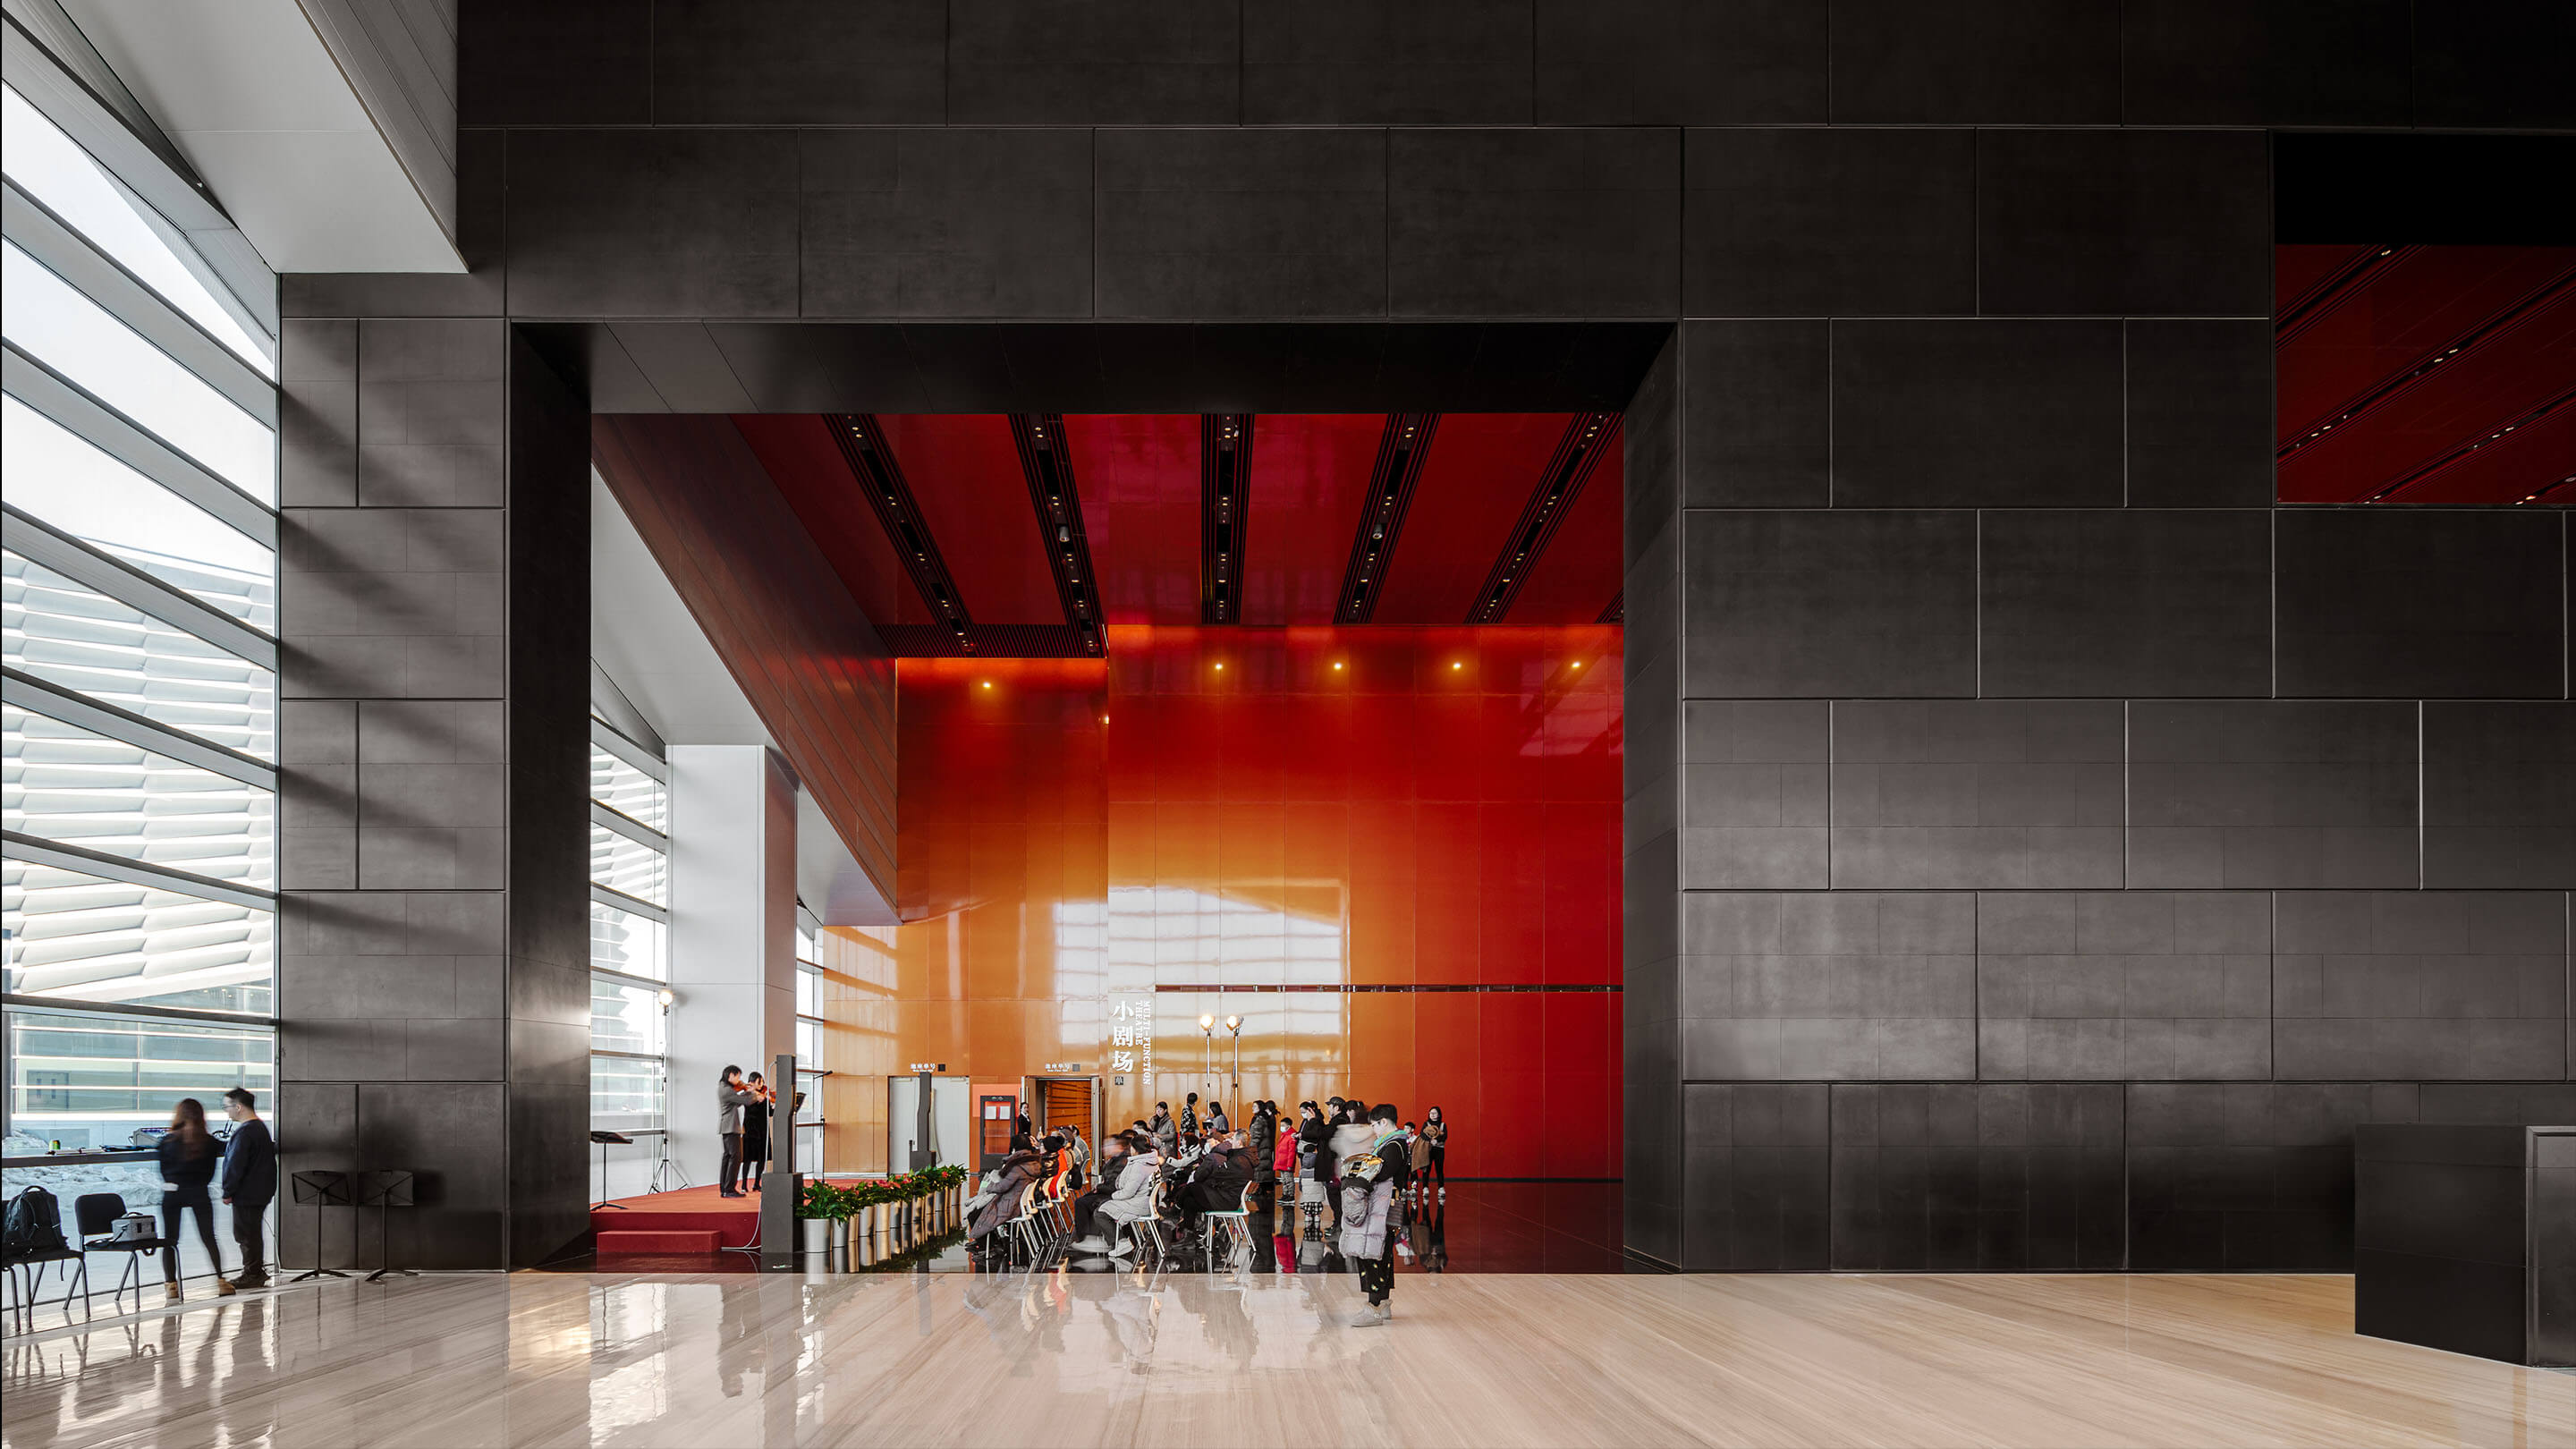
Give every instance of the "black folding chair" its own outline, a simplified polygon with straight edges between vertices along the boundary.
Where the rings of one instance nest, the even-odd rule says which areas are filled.
[[[75,1202],[75,1220],[83,1252],[114,1252],[126,1254],[126,1264],[111,1299],[118,1300],[130,1284],[137,1295],[138,1310],[142,1303],[140,1255],[164,1249],[176,1252],[175,1243],[158,1236],[146,1239],[118,1240],[105,1236],[128,1210],[122,1196],[111,1192],[81,1195]]]
[[[0,1263],[6,1269],[15,1292],[15,1310],[23,1326],[32,1326],[32,1312],[47,1265],[58,1262],[73,1264],[66,1272],[67,1304],[71,1285],[77,1281],[85,1303],[87,1295],[86,1258],[78,1249],[67,1246],[57,1249],[8,1254]],[[22,1268],[24,1287],[19,1288]]]

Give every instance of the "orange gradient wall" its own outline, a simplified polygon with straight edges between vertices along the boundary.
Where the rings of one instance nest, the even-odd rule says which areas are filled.
[[[826,1065],[848,1060],[849,1090],[882,1092],[881,1076],[929,1060],[980,1079],[1017,1077],[1068,1062],[1105,1080],[1110,1121],[1122,1122],[1195,1089],[1227,1103],[1350,1095],[1396,1102],[1412,1120],[1436,1102],[1453,1123],[1452,1173],[1493,1177],[1609,1177],[1617,1172],[1617,993],[1619,942],[1620,677],[1617,628],[1179,630],[1138,626],[1111,629],[1108,661],[902,660],[898,671],[900,928],[838,935],[826,987]],[[1240,1054],[1220,1025],[1210,1052],[1199,1016],[1241,1016]],[[835,1168],[872,1161],[855,1131],[832,1151]],[[872,1118],[882,1158],[882,1100]]]

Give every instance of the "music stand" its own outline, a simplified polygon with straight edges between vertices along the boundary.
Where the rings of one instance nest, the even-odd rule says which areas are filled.
[[[603,1196],[602,1200],[592,1204],[591,1210],[631,1210],[627,1205],[606,1200],[608,1164],[607,1148],[611,1145],[629,1145],[633,1139],[627,1135],[612,1131],[595,1129],[589,1132],[589,1141],[600,1146],[600,1180]]]
[[[314,1239],[315,1245],[315,1267],[287,1281],[298,1282],[318,1276],[349,1277],[347,1273],[322,1267],[320,1263],[323,1232],[321,1209],[331,1205],[354,1205],[349,1191],[348,1174],[336,1171],[299,1171],[291,1174],[291,1198],[295,1204],[313,1206],[316,1210]]]
[[[380,1207],[380,1267],[363,1281],[373,1283],[389,1275],[417,1276],[417,1270],[390,1266],[389,1210],[392,1206],[415,1206],[414,1173],[402,1170],[380,1170],[359,1174],[358,1200],[361,1206],[371,1203]]]

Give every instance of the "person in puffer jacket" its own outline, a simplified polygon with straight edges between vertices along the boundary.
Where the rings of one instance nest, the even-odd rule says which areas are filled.
[[[1124,1227],[1144,1221],[1154,1213],[1153,1194],[1164,1160],[1151,1136],[1134,1142],[1127,1165],[1121,1172],[1117,1192],[1096,1210],[1094,1221],[1102,1239],[1115,1239]],[[1136,1250],[1132,1239],[1115,1243],[1109,1256],[1123,1258]]]
[[[1398,1125],[1399,1113],[1392,1103],[1377,1105],[1367,1126],[1373,1135],[1368,1147],[1343,1159],[1342,1213],[1339,1248],[1345,1258],[1359,1264],[1361,1285],[1368,1305],[1345,1321],[1352,1327],[1378,1326],[1390,1323],[1395,1247],[1399,1238],[1396,1205],[1410,1180],[1410,1140]]]

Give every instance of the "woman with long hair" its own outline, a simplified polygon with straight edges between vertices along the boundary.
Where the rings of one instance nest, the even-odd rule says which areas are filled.
[[[762,1074],[753,1071],[745,1079],[746,1088],[758,1099],[744,1110],[743,1148],[740,1180],[730,1185],[742,1190],[758,1193],[760,1179],[771,1152],[770,1144],[775,1095],[764,1083]]]
[[[221,1150],[207,1129],[204,1108],[196,1098],[182,1098],[176,1103],[169,1127],[157,1144],[158,1168],[165,1187],[161,1201],[162,1237],[166,1245],[163,1258],[167,1300],[181,1301],[178,1254],[183,1214],[194,1209],[198,1233],[216,1277],[218,1294],[230,1295],[235,1289],[221,1274],[222,1262],[212,1221],[212,1206],[209,1188],[221,1160]]]
[[[1441,1193],[1445,1197],[1445,1151],[1450,1130],[1440,1106],[1433,1106],[1428,1109],[1421,1136],[1429,1145],[1429,1171],[1436,1180]]]

